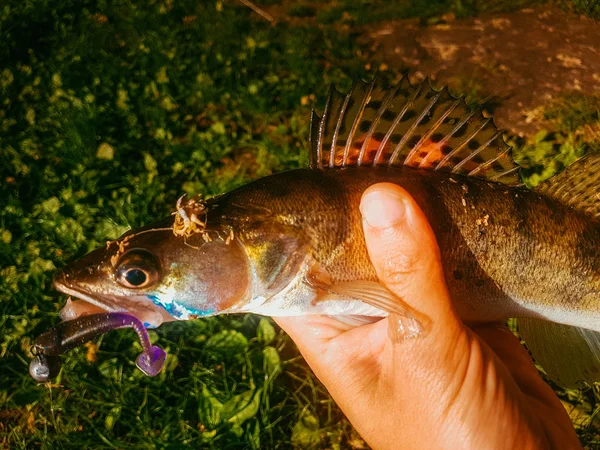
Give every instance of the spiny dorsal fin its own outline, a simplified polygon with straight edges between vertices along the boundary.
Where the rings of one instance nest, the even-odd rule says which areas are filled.
[[[438,92],[431,88],[428,81],[412,87],[405,76],[395,87],[389,88],[377,78],[371,83],[357,82],[345,97],[332,86],[321,118],[314,111],[311,120],[311,144],[310,167],[319,169],[352,166],[406,166],[450,172],[468,176],[474,176],[511,185],[521,185],[519,167],[512,159],[510,146],[506,144],[491,118],[484,117],[479,110],[469,110],[463,98],[455,98],[445,88]]]
[[[595,217],[600,218],[600,154],[590,154],[578,160],[568,167],[562,172],[537,186],[536,190],[558,201]]]

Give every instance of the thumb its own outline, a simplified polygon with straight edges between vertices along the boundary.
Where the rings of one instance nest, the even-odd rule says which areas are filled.
[[[432,230],[423,212],[413,199],[403,188],[391,183],[380,183],[370,187],[364,192],[360,207],[363,218],[363,227],[368,251],[379,278],[383,284],[415,310],[431,319],[433,328],[440,325],[446,327],[451,323],[460,324],[459,320],[453,309],[446,285],[438,246]]]

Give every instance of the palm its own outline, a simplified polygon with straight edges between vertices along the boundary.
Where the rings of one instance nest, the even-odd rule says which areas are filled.
[[[436,344],[434,349],[424,349],[424,366],[414,359],[414,348],[407,352],[404,344],[392,344],[387,335],[387,320],[355,328],[330,317],[314,316],[302,318],[277,318],[278,323],[292,335],[309,364],[364,437],[378,449],[378,438],[390,442],[407,442],[406,449],[421,446],[419,430],[429,426],[443,448],[574,448],[573,429],[560,402],[538,373],[531,359],[516,337],[505,327],[497,325],[480,326],[472,330],[465,328],[445,346]],[[390,438],[390,430],[399,430],[397,423],[408,423],[417,416],[419,423],[410,425],[415,440]],[[371,440],[369,427],[363,427],[373,417],[378,417],[377,426],[389,418],[388,433],[378,432]],[[430,339],[405,343],[412,346],[429,346]],[[432,352],[445,354],[443,358],[436,359]],[[430,401],[436,402],[433,415]],[[388,448],[401,447],[395,444]]]

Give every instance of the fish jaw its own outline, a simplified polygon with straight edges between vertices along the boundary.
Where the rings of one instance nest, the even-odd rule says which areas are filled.
[[[119,310],[117,305],[115,299],[107,296],[93,296],[81,289],[79,289],[72,283],[68,281],[67,272],[61,271],[54,276],[53,283],[54,288],[58,291],[65,294],[76,298],[87,303],[92,307],[96,307],[109,312]]]
[[[123,296],[99,293],[96,292],[92,293],[73,284],[68,281],[67,273],[63,271],[56,274],[53,281],[55,289],[60,292],[75,298],[75,302],[69,298],[59,314],[63,320],[72,320],[84,315],[94,314],[101,311],[116,312],[125,312],[136,317],[139,320],[148,328],[156,328],[164,322],[175,320],[164,309],[147,300],[147,296]]]
[[[97,306],[83,300],[73,299],[69,296],[64,306],[59,312],[59,316],[63,321],[67,321],[76,319],[82,316],[101,313],[108,311],[105,309]]]

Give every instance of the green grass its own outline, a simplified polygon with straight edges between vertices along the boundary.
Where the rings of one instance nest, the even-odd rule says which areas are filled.
[[[524,167],[523,172],[527,186],[534,187],[562,170],[587,153],[600,151],[600,97],[579,92],[565,92],[547,104],[541,111],[543,118],[549,123],[549,127],[552,131],[542,130],[534,136],[528,139],[514,139],[511,143],[515,146],[514,155],[520,165]]]
[[[555,0],[557,4],[566,10],[569,10],[575,13],[580,14],[593,19],[597,21],[600,19],[600,5],[597,1],[591,0]]]
[[[596,126],[600,121],[600,96],[589,95],[579,92],[572,92],[561,95],[556,99],[545,109],[544,114],[545,118],[554,121],[559,129],[563,130],[570,133],[578,131],[587,126]]]
[[[211,448],[284,448],[319,437],[327,448],[349,438],[353,432],[335,405],[302,362],[288,338],[254,316],[238,316],[162,326],[153,336],[170,354],[165,372],[155,379],[146,378],[132,365],[139,348],[132,332],[112,332],[101,339],[96,352],[82,348],[71,353],[55,386],[38,385],[26,376],[32,338],[56,322],[62,298],[51,289],[51,272],[126,230],[168,215],[181,192],[216,194],[272,172],[305,165],[310,105],[302,106],[302,96],[322,95],[333,79],[347,83],[362,63],[352,56],[351,40],[326,29],[273,27],[252,17],[251,11],[234,3],[152,2],[149,9],[124,1],[13,2],[1,10],[0,89],[0,190],[3,203],[0,213],[1,384],[0,441],[9,448],[182,448],[202,443]],[[350,63],[323,71],[327,56]]]
[[[32,339],[58,321],[57,312],[65,300],[50,287],[53,271],[126,230],[168,215],[182,192],[217,194],[274,171],[306,166],[309,110],[334,80],[344,90],[356,75],[366,76],[367,51],[357,52],[354,30],[336,27],[335,18],[322,21],[322,10],[338,7],[333,3],[315,12],[322,24],[272,25],[236,2],[150,1],[143,5],[126,0],[10,0],[0,5],[0,412],[0,446],[7,448],[256,448],[360,447],[360,439],[286,337],[267,320],[252,316],[232,316],[165,325],[150,334],[170,355],[164,372],[156,378],[146,378],[133,365],[140,348],[132,331],[111,332],[94,344],[72,351],[64,361],[63,370],[54,385],[38,385],[27,375]],[[440,15],[474,3],[442,1],[402,11],[403,17]],[[383,2],[363,2],[355,13],[375,11],[369,20],[389,11]],[[585,443],[597,438],[589,428],[579,431]],[[312,16],[311,8],[295,8],[295,16]]]

